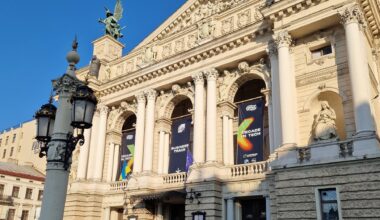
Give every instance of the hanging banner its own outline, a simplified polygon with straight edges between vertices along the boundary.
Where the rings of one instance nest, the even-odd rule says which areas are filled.
[[[243,164],[257,162],[263,160],[263,130],[264,108],[264,103],[263,99],[257,99],[238,104],[239,120],[239,125],[237,135],[237,155],[236,153],[237,160],[237,164]]]
[[[191,121],[192,121],[191,116],[187,117],[174,120],[172,124],[172,139],[170,149],[169,173],[187,172],[188,168],[192,163],[193,159],[191,153],[189,149],[190,145],[190,141]]]
[[[135,140],[135,131],[131,131],[129,132],[123,132],[122,136],[122,140],[120,158],[119,177],[119,181],[126,180],[128,176],[132,173],[134,160]]]

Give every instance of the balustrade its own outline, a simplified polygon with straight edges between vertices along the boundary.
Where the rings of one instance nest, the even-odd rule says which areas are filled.
[[[163,183],[166,184],[185,183],[183,182],[185,182],[187,177],[187,173],[183,172],[181,173],[177,173],[169,174],[162,176],[163,178]]]
[[[269,163],[267,161],[261,162],[245,164],[230,166],[231,176],[233,178],[247,176],[258,174],[262,174],[268,171],[269,169]]]
[[[118,182],[114,182],[110,183],[110,190],[113,191],[122,191],[126,189],[128,181],[116,181]]]

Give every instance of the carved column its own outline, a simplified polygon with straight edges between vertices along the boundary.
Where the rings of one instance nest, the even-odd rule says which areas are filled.
[[[278,69],[279,77],[280,99],[281,114],[282,136],[281,146],[289,147],[296,146],[297,138],[296,139],[297,134],[296,99],[296,92],[295,75],[293,71],[289,47],[292,41],[290,35],[285,31],[277,33],[275,41],[277,45],[278,53],[278,61],[279,65]]]
[[[136,127],[135,148],[134,162],[133,173],[140,173],[142,170],[143,159],[144,139],[145,118],[145,106],[146,102],[145,95],[141,92],[136,96],[137,102],[137,112]]]
[[[218,104],[220,108],[222,113],[223,143],[223,161],[225,165],[230,165],[234,164],[234,158],[233,137],[233,129],[232,125],[233,121],[234,110],[236,106],[232,103],[228,101],[225,101]]]
[[[269,56],[271,65],[271,79],[272,85],[271,90],[272,88],[270,99],[271,97],[272,110],[273,118],[272,116],[273,138],[273,145],[274,149],[278,148],[281,144],[282,137],[281,114],[280,96],[279,81],[279,71],[278,67],[279,63],[278,62],[277,47],[274,42],[271,42],[268,46],[267,52]]]
[[[163,174],[164,162],[165,146],[165,131],[161,130],[159,133],[159,148],[158,165],[158,172],[159,174]]]
[[[103,166],[104,160],[105,147],[106,133],[107,116],[109,109],[108,107],[104,105],[100,105],[99,107],[100,113],[99,122],[99,126],[97,142],[96,160],[95,167],[94,179],[100,181],[101,181],[102,177]]]
[[[96,158],[97,147],[97,141],[99,126],[99,117],[100,115],[98,109],[94,114],[93,121],[93,125],[91,129],[91,138],[89,150],[90,150],[89,155],[89,159],[87,169],[87,174],[86,178],[89,179],[93,179],[94,177],[94,170]]]
[[[207,128],[206,149],[206,156],[207,162],[216,162],[217,160],[216,156],[217,152],[216,140],[217,118],[217,94],[216,81],[218,77],[218,73],[216,69],[212,69],[204,72],[207,78],[207,119],[206,124]]]
[[[115,144],[114,143],[110,143],[109,146],[109,150],[107,170],[107,176],[106,180],[107,182],[111,182],[112,180],[113,168],[114,158],[115,160],[114,155]]]
[[[193,146],[194,163],[205,163],[205,120],[204,97],[204,79],[203,74],[204,73],[200,72],[193,75],[192,77],[194,81],[195,88],[194,109],[194,128]]]
[[[354,108],[356,131],[357,135],[360,135],[364,133],[374,133],[374,122],[372,118],[370,102],[371,98],[371,93],[370,89],[371,85],[366,51],[364,45],[363,38],[361,30],[361,26],[365,24],[365,21],[362,13],[358,5],[355,5],[348,7],[340,13],[342,22],[344,26],[346,35],[346,40],[348,60],[349,70],[353,100]]]
[[[168,173],[169,163],[169,143],[170,135],[169,133],[165,133],[164,136],[164,159],[163,170],[163,174],[167,174]]]
[[[153,161],[153,149],[154,135],[155,113],[155,102],[156,96],[157,94],[155,90],[151,89],[145,91],[145,94],[147,98],[146,117],[145,130],[144,149],[143,170],[145,172],[150,172],[152,171]]]
[[[113,159],[113,163],[112,176],[111,181],[118,181],[118,178],[117,173],[120,161],[120,146],[119,144],[115,144],[115,147]]]
[[[77,177],[78,180],[82,180],[86,179],[87,174],[87,170],[89,159],[89,151],[91,139],[91,129],[87,129],[84,131],[84,135],[85,141],[84,145],[80,147],[80,152],[78,164]]]
[[[225,219],[229,220],[233,220],[235,219],[235,215],[234,211],[235,207],[234,200],[233,198],[229,198],[228,200],[227,198],[227,218]]]
[[[271,99],[270,90],[267,89],[263,90],[260,92],[265,95],[266,102],[265,105],[268,109],[268,119],[269,137],[269,146],[270,154],[274,152],[274,137],[273,114],[274,116],[273,111]]]

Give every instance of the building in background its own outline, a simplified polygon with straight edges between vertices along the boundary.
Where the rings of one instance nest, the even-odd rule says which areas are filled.
[[[0,162],[0,220],[38,220],[40,211],[43,193],[44,181],[45,178],[43,174],[32,167],[27,165],[19,165],[9,162]]]

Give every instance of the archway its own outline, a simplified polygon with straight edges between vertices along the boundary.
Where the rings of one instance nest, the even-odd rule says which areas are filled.
[[[122,127],[121,144],[119,162],[119,167],[117,176],[117,180],[125,180],[132,174],[134,161],[135,141],[135,136],[136,132],[135,128],[136,122],[136,115],[134,114],[130,114],[125,120]]]

